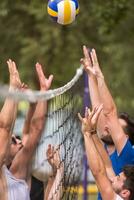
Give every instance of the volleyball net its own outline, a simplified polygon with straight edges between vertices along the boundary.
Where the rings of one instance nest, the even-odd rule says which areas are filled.
[[[44,132],[38,145],[34,159],[33,166],[33,174],[40,180],[45,181],[47,186],[47,179],[52,173],[51,168],[44,153],[47,149],[49,143],[50,144],[58,148],[59,148],[61,163],[59,164],[64,166],[64,172],[62,177],[61,175],[59,182],[55,185],[55,189],[53,192],[51,199],[55,199],[56,193],[59,193],[62,187],[61,195],[60,199],[77,199],[77,187],[80,183],[82,175],[82,170],[83,152],[84,154],[81,131],[81,127],[77,115],[78,112],[82,112],[83,106],[83,91],[84,83],[83,85],[82,67],[77,72],[75,77],[66,85],[61,88],[57,89],[53,91],[53,95],[50,95],[51,99],[48,98],[48,112],[46,118],[47,119]]]
[[[50,199],[54,200],[56,195],[57,195],[56,199],[58,199],[58,195],[60,190],[60,199],[77,199],[78,192],[77,194],[78,185],[81,183],[82,179],[83,157],[84,153],[83,143],[81,131],[81,125],[77,116],[78,112],[82,113],[83,109],[84,83],[83,73],[83,69],[81,66],[76,72],[76,74],[72,80],[62,87],[44,92],[36,91],[29,91],[23,92],[17,91],[13,92],[9,92],[7,86],[0,85],[0,96],[1,102],[7,97],[13,98],[20,102],[22,106],[23,102],[28,103],[33,103],[39,100],[48,100],[48,111],[46,115],[46,119],[45,126],[43,133],[39,142],[33,159],[32,168],[33,175],[47,186],[48,180],[53,175],[53,171],[47,159],[46,154],[47,149],[49,144],[55,147],[58,151],[60,155],[60,163],[59,168],[63,165],[63,173],[61,173],[56,183],[52,193]],[[21,135],[23,125],[26,113],[27,107],[24,106],[23,109],[23,115],[17,117],[15,124],[14,131],[17,135]]]

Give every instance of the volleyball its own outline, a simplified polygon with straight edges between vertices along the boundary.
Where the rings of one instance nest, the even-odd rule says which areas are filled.
[[[71,24],[75,19],[79,12],[79,5],[77,0],[49,0],[47,7],[47,11],[50,17],[56,22],[62,25],[64,25]]]

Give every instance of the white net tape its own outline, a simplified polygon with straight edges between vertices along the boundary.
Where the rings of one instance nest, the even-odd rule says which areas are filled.
[[[76,83],[79,78],[83,73],[83,68],[81,65],[80,68],[78,68],[75,75],[72,80],[65,85],[59,88],[51,90],[45,91],[47,92],[37,91],[33,91],[29,90],[24,92],[19,91],[11,92],[8,91],[8,86],[6,86],[0,85],[0,97],[1,99],[5,99],[8,96],[13,98],[19,101],[19,100],[23,101],[22,100],[31,102],[35,102],[39,100],[45,100],[52,99],[54,97],[64,93],[68,90]]]

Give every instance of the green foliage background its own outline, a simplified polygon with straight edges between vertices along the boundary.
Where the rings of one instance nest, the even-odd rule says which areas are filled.
[[[102,0],[93,0],[95,1],[87,0],[79,0],[80,8],[80,13],[73,24],[66,26],[62,26],[52,22],[47,13],[47,1],[37,0],[0,0],[0,79],[2,83],[8,83],[8,72],[6,64],[6,60],[10,58],[14,59],[18,66],[22,80],[29,84],[32,87],[36,88],[37,84],[36,79],[34,65],[38,61],[44,65],[47,73],[53,73],[55,77],[53,84],[54,88],[61,86],[71,80],[80,64],[79,61],[82,56],[82,46],[85,44],[90,47],[94,47],[97,51],[100,63],[106,78],[108,84],[117,103],[119,110],[127,111],[132,115],[134,115],[134,99],[133,88],[134,84],[133,79],[134,69],[133,65],[134,57],[134,22],[134,0]]]

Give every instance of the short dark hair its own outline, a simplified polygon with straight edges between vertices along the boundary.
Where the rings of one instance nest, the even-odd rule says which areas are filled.
[[[134,119],[132,117],[131,118],[129,114],[125,112],[121,112],[120,114],[119,112],[119,118],[125,120],[126,124],[127,123],[126,127],[124,127],[125,134],[126,133],[129,137],[130,141],[132,144],[133,146],[134,144]]]
[[[130,195],[129,200],[134,200],[134,165],[128,165],[124,167],[123,170],[124,174],[126,178],[126,180],[124,182],[123,189],[128,189],[130,191]]]
[[[21,140],[21,137],[18,135],[16,135],[16,138],[20,140]]]

